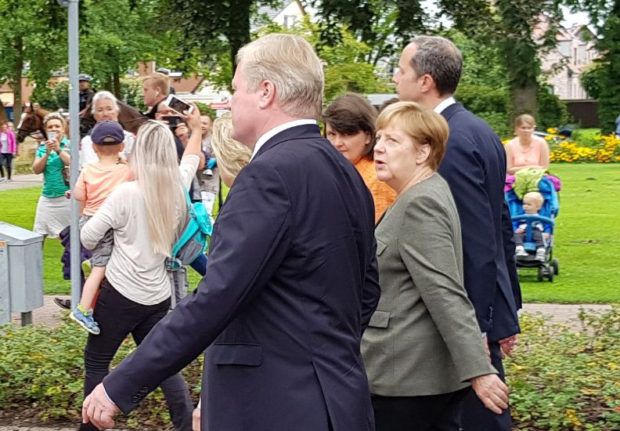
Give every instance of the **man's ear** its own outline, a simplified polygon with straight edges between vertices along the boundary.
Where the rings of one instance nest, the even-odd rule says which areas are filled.
[[[434,89],[436,88],[434,80],[430,74],[424,74],[420,79],[420,88],[422,93],[426,93],[430,92]]]
[[[264,109],[268,107],[275,101],[276,93],[276,88],[273,82],[269,80],[265,80],[260,83],[258,87],[259,95],[259,108]]]

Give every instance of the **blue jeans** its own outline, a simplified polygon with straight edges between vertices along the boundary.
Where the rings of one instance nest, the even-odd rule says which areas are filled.
[[[98,323],[101,330],[100,335],[89,335],[85,350],[85,370],[84,393],[86,397],[100,383],[109,372],[109,365],[124,339],[130,334],[138,346],[154,326],[167,314],[170,304],[170,298],[156,305],[142,305],[129,300],[117,291],[108,281],[103,280],[93,316]],[[176,431],[192,431],[191,418],[193,407],[187,385],[180,374],[176,374],[161,382],[161,387],[165,397],[173,424]],[[79,430],[85,431],[97,430],[90,424],[82,424]]]

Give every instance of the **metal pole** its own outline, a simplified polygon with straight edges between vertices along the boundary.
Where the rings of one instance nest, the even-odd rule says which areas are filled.
[[[69,102],[70,118],[71,152],[70,179],[71,189],[73,189],[79,175],[79,142],[80,138],[79,117],[79,50],[78,17],[79,0],[68,0],[68,30],[70,94]],[[72,308],[78,305],[81,293],[81,277],[80,268],[81,260],[79,232],[79,205],[72,194],[71,203],[71,226],[70,230],[71,240],[71,294]]]

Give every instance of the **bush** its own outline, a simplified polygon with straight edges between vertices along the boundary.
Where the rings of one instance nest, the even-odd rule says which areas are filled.
[[[557,96],[551,93],[550,89],[546,86],[541,86],[541,87],[538,93],[538,101],[537,126],[541,131],[551,127],[560,127],[566,124],[568,120],[568,111],[565,103],[560,100]]]
[[[580,314],[583,330],[575,332],[563,325],[548,325],[542,316],[521,315],[522,333],[518,350],[513,357],[506,361],[506,372],[511,390],[511,408],[516,429],[532,431],[536,430],[553,431],[575,430],[610,431],[620,429],[620,384],[620,375],[617,362],[620,355],[620,307],[614,307],[611,311],[601,316]]]
[[[83,362],[83,352],[86,340],[86,333],[72,322],[68,322],[53,330],[40,326],[18,327],[11,324],[0,327],[0,421],[5,417],[17,418],[16,421],[28,420],[32,423],[39,424],[63,421],[77,423],[81,416],[81,409],[84,371]],[[159,388],[143,402],[140,407],[128,416],[119,416],[120,427],[136,429],[146,429],[161,430],[165,424],[169,424],[169,417],[163,395]],[[202,368],[199,360],[194,362],[184,370],[184,375],[196,402],[200,387],[200,379]],[[113,363],[117,364],[136,347],[128,337],[122,345]]]
[[[131,106],[141,111],[146,110],[146,106],[144,103],[142,91],[143,89],[143,81],[139,78],[126,78],[121,80],[121,95],[120,99]]]

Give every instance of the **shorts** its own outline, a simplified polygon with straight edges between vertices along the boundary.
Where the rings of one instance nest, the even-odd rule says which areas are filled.
[[[70,208],[71,201],[64,196],[49,198],[44,196],[40,196],[37,206],[33,230],[36,233],[47,236],[51,238],[56,238],[63,229],[70,224],[71,211]]]
[[[104,267],[108,264],[114,244],[113,230],[109,229],[104,235],[102,239],[100,240],[92,251],[92,256],[90,260],[92,267]],[[79,223],[80,231],[92,216],[82,215],[80,218]]]

